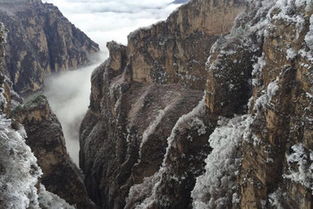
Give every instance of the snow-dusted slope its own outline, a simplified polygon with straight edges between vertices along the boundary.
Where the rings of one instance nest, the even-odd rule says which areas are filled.
[[[56,195],[46,191],[44,186],[40,185],[39,177],[43,174],[37,163],[37,160],[29,147],[25,142],[26,133],[23,127],[17,124],[13,125],[11,119],[6,118],[6,116],[2,114],[0,117],[0,166],[1,170],[0,181],[0,209],[24,209],[28,208],[39,209],[75,209]],[[38,184],[40,186],[38,192]]]
[[[37,191],[36,185],[41,174],[41,170],[37,164],[37,160],[32,153],[30,148],[26,145],[25,140],[26,134],[22,127],[18,130],[11,129],[11,120],[6,118],[3,114],[0,117],[0,160],[1,170],[0,183],[1,187],[0,196],[1,208],[11,208],[22,209],[30,207],[39,207]]]
[[[40,179],[42,175],[42,169],[37,165],[37,160],[31,149],[26,143],[27,135],[23,126],[10,117],[12,109],[21,103],[21,98],[12,90],[12,83],[7,76],[4,76],[3,61],[4,50],[3,46],[6,34],[2,24],[0,24],[0,209],[71,209],[75,209],[58,196],[45,190],[44,186],[40,184]]]
[[[213,150],[206,159],[206,172],[198,178],[193,194],[193,205],[195,209],[222,208],[235,208],[248,209],[252,208],[307,209],[312,208],[312,173],[313,159],[311,158],[313,146],[312,142],[313,132],[312,128],[313,108],[312,92],[313,88],[312,59],[312,26],[313,0],[286,0],[270,1],[251,1],[250,11],[238,18],[236,26],[229,35],[221,38],[211,52],[207,65],[209,73],[207,93],[207,105],[211,111],[233,118],[228,112],[238,105],[240,96],[244,91],[248,93],[244,105],[249,116],[249,123],[245,124],[236,123],[233,129],[229,129],[229,125],[218,127],[210,137],[209,143]],[[234,147],[232,142],[238,140],[236,155],[226,152]],[[250,72],[248,79],[243,79],[236,73],[246,71]],[[244,83],[248,84],[246,90],[242,91],[239,87]],[[216,159],[224,163],[215,167]],[[228,142],[222,147],[225,138]],[[241,161],[238,165],[235,158]],[[221,142],[216,147],[216,141]]]

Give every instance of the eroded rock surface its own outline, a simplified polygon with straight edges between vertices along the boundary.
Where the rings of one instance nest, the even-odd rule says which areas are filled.
[[[67,153],[61,125],[50,108],[47,99],[43,96],[38,96],[33,100],[15,108],[12,114],[14,119],[23,125],[27,134],[26,142],[38,160],[38,164],[42,170],[43,174],[40,181],[48,191],[58,195],[72,205],[76,206],[79,209],[89,209],[96,208],[95,204],[90,200],[83,182],[83,178],[81,172],[72,161]]]
[[[193,107],[197,105],[203,94],[202,91],[188,90],[177,84],[160,85],[156,84],[143,84],[135,82],[128,82],[124,80],[125,74],[109,79],[110,74],[115,72],[110,71],[106,66],[102,66],[96,70],[93,76],[93,89],[91,97],[95,100],[102,98],[100,103],[92,103],[90,108],[82,124],[81,133],[81,139],[80,165],[86,175],[85,183],[92,198],[101,206],[107,208],[122,208],[125,204],[125,200],[128,194],[129,189],[133,184],[142,182],[144,177],[149,177],[157,171],[162,163],[163,157],[166,151],[167,143],[167,138],[179,117],[191,111]]]
[[[106,63],[95,71],[92,78],[92,88],[90,108],[81,127],[81,166],[86,175],[85,181],[90,195],[102,208],[127,209],[182,209],[186,208],[203,209],[217,208],[246,209],[280,208],[309,209],[313,207],[313,168],[312,114],[313,76],[312,72],[313,34],[313,2],[309,0],[262,0],[248,1],[247,10],[239,16],[230,32],[228,30],[232,24],[230,20],[244,10],[240,1],[208,1],[194,0],[171,15],[168,20],[146,29],[138,30],[129,36],[129,45],[124,47],[114,43],[109,44],[110,56]],[[202,60],[199,65],[189,65],[193,55]],[[185,79],[180,72],[189,73],[195,76],[195,80]],[[226,22],[216,21],[212,23],[216,14],[225,18]],[[204,88],[205,92],[203,99],[200,93]]]
[[[91,40],[81,31],[68,21],[57,8],[51,4],[43,3],[39,0],[34,1],[28,0],[22,0],[20,1],[0,1],[0,21],[3,22],[8,32],[5,61],[5,72],[12,82],[15,90],[20,93],[30,93],[42,88],[44,80],[47,76],[54,72],[76,68],[89,62],[89,56],[99,50],[98,45]]]
[[[228,121],[221,123],[219,128],[211,135],[209,141],[214,147],[212,153],[208,155],[205,174],[199,177],[193,193],[193,206],[198,209],[210,208],[312,208],[313,203],[312,194],[312,158],[308,156],[312,154],[312,83],[312,41],[312,1],[254,1],[249,13],[241,16],[231,34],[220,40],[220,43],[213,52],[208,63],[209,73],[206,102],[211,111],[217,111],[224,116],[228,116]],[[242,98],[246,98],[244,94],[251,95],[247,107],[246,114],[236,119],[224,114],[229,112],[230,107],[235,108]],[[235,76],[238,71],[244,74],[246,69],[251,72],[251,79],[237,79],[241,76]],[[243,47],[251,59],[246,62],[247,56],[242,56]],[[246,82],[246,92],[240,87],[243,81]],[[230,143],[224,144],[226,138]],[[227,96],[229,91],[233,96]],[[216,167],[215,173],[211,170]],[[230,61],[233,63],[224,65]],[[240,99],[234,100],[236,96]]]
[[[141,29],[129,35],[129,46],[123,46],[113,42],[108,44],[110,55],[109,59],[93,73],[90,101],[90,107],[82,123],[80,133],[80,166],[84,172],[87,189],[92,199],[100,206],[107,209],[134,208],[191,208],[192,200],[190,194],[194,186],[196,179],[204,170],[204,159],[211,150],[207,140],[217,123],[218,115],[214,114],[207,116],[209,110],[206,106],[203,94],[207,77],[205,65],[210,49],[219,36],[228,33],[233,25],[235,17],[245,9],[246,5],[243,1],[203,1],[195,0],[183,6],[175,12],[165,21],[145,29]]]
[[[204,67],[212,45],[221,34],[227,34],[233,25],[233,21],[238,14],[244,11],[245,7],[244,1],[237,0],[219,1],[207,0],[205,1],[193,1],[183,6],[176,11],[164,22],[162,22],[145,29],[140,29],[130,34],[128,38],[129,43],[127,47],[129,60],[128,62],[131,69],[132,79],[139,82],[165,84],[178,83],[188,88],[203,90],[206,82],[207,74]]]
[[[22,103],[22,101],[18,94],[14,92],[10,79],[5,75],[4,60],[4,47],[6,32],[2,23],[0,26],[0,107],[0,168],[0,209],[6,209],[27,208],[42,209],[55,208],[74,209],[74,207],[70,205],[64,200],[55,194],[47,191],[44,186],[40,184],[40,178],[42,174],[42,171],[37,162],[37,159],[28,145],[27,145],[25,140],[27,135],[23,126],[10,117],[13,108]]]

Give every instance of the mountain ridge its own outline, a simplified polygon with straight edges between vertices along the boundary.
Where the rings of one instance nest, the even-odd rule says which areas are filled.
[[[66,70],[75,69],[90,62],[90,56],[99,51],[99,46],[86,36],[83,32],[78,29],[64,17],[57,7],[47,3],[43,3],[40,1],[24,1],[18,4],[11,2],[11,4],[0,2],[0,7],[3,8],[0,12],[0,21],[3,22],[8,32],[5,61],[7,71],[6,74],[11,80],[16,91],[22,94],[30,93],[39,90],[43,87],[45,78],[53,73],[61,72]]]

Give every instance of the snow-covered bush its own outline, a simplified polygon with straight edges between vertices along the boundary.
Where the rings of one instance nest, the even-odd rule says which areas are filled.
[[[33,209],[37,209],[41,208],[46,209],[75,209],[62,199],[56,195],[46,191],[43,185],[40,185],[39,192],[36,187],[39,186],[39,177],[43,174],[37,163],[37,159],[32,152],[29,146],[25,143],[26,133],[22,125],[16,124],[12,125],[12,121],[4,115],[0,115],[0,209],[25,209],[29,208]]]
[[[193,205],[194,209],[210,209],[208,208],[221,209],[228,208],[228,203],[236,204],[239,200],[239,195],[236,193],[237,189],[236,180],[241,162],[241,155],[240,157],[239,147],[242,141],[248,136],[250,124],[252,123],[253,119],[248,115],[236,117],[230,120],[223,119],[219,121],[219,126],[212,134],[209,139],[210,146],[214,149],[212,151],[208,156],[206,160],[206,171],[202,176],[198,177],[194,190],[192,191]]]
[[[313,151],[311,150],[306,150],[303,145],[304,144],[296,144],[291,147],[292,151],[288,156],[287,154],[287,161],[288,167],[287,174],[284,174],[284,178],[289,179],[294,182],[298,183],[311,190],[313,195]]]
[[[26,145],[25,140],[26,135],[25,130],[21,127],[18,131],[11,128],[12,121],[3,115],[0,115],[0,202],[1,208],[12,209],[39,208],[36,184],[38,183],[38,179],[42,173],[37,164],[37,160],[31,151],[30,147]]]

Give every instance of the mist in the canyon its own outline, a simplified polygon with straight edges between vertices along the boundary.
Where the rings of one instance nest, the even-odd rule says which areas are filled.
[[[46,95],[53,110],[56,114],[62,125],[66,141],[68,151],[75,163],[78,163],[79,141],[78,131],[82,119],[87,110],[89,104],[90,84],[91,72],[109,56],[106,47],[107,42],[113,40],[123,44],[127,44],[127,35],[138,28],[145,27],[162,20],[166,19],[171,12],[177,8],[180,4],[175,4],[170,0],[161,0],[156,2],[155,0],[135,0],[131,1],[125,0],[47,0],[46,2],[55,4],[67,18],[79,28],[86,33],[89,37],[100,45],[101,51],[99,54],[92,58],[92,64],[86,67],[52,76],[46,82],[45,96]]]

